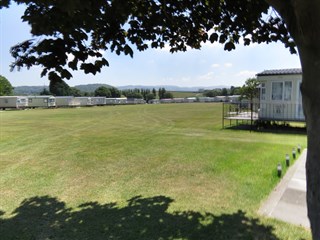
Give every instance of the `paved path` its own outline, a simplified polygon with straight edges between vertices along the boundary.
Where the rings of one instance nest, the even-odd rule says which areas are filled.
[[[306,183],[305,166],[306,156],[307,150],[304,150],[297,160],[295,162],[288,170],[286,174],[270,195],[269,197],[259,210],[259,213],[267,216],[275,218],[294,224],[303,226],[308,228],[310,227],[308,218],[307,217],[306,194]]]

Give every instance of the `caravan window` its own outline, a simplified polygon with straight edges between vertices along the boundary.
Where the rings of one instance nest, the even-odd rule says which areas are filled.
[[[262,100],[266,100],[266,87],[265,83],[261,83],[261,92],[260,99]]]
[[[31,103],[32,103],[32,99],[30,98],[28,98],[28,102]]]
[[[272,85],[272,100],[282,100],[283,88],[283,82],[273,82]]]
[[[284,100],[286,101],[290,101],[291,99],[292,87],[292,83],[291,81],[287,81],[285,82],[284,91]]]
[[[272,85],[272,100],[278,100],[283,101],[281,100],[287,101],[291,101],[292,91],[292,81],[286,81],[284,82],[273,82]]]

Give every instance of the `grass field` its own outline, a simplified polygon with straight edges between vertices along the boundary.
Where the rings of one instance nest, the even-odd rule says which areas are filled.
[[[252,132],[226,129],[221,129],[221,112],[222,108],[220,104],[162,104],[154,105],[119,106],[67,109],[41,109],[22,111],[0,111],[0,239],[189,239],[310,239],[310,233],[305,229],[260,216],[256,213],[260,205],[272,190],[279,180],[276,173],[276,166],[279,161],[284,162],[284,155],[299,144],[306,147],[306,135]]]
[[[173,97],[176,98],[180,98],[195,97],[203,97],[203,94],[198,92],[184,92],[174,91],[170,91],[171,94],[172,92]]]

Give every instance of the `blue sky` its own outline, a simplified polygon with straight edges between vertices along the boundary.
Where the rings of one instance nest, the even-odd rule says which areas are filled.
[[[74,72],[72,79],[66,82],[71,86],[80,84],[99,83],[103,83],[115,86],[132,85],[175,85],[183,87],[201,86],[206,87],[223,85],[228,86],[242,86],[247,78],[254,77],[256,73],[269,69],[294,68],[300,68],[300,63],[298,55],[291,55],[288,50],[280,43],[253,45],[245,47],[241,45],[237,46],[236,50],[229,52],[224,51],[221,44],[207,44],[203,45],[202,50],[190,50],[186,52],[171,54],[166,48],[161,50],[149,49],[143,52],[135,51],[133,59],[124,55],[119,56],[114,53],[106,52],[105,55],[110,64],[110,67],[105,67],[98,75],[85,74],[81,72]],[[21,41],[32,38],[30,34],[30,28],[26,23],[22,23],[20,18],[23,13],[23,7],[12,6],[8,9],[2,9],[0,13],[0,75],[4,76],[10,81],[13,86],[19,86],[48,85],[49,82],[46,77],[40,78],[41,69],[37,67],[29,69],[24,68],[19,71],[15,70],[11,73],[9,66],[13,59],[9,53],[10,47]]]

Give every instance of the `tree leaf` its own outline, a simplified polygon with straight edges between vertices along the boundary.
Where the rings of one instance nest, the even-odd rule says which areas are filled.
[[[217,41],[219,37],[217,33],[212,33],[209,38],[210,42],[213,43]]]
[[[224,46],[224,50],[230,51],[235,49],[235,47],[234,43],[229,41],[230,42],[227,42]]]

